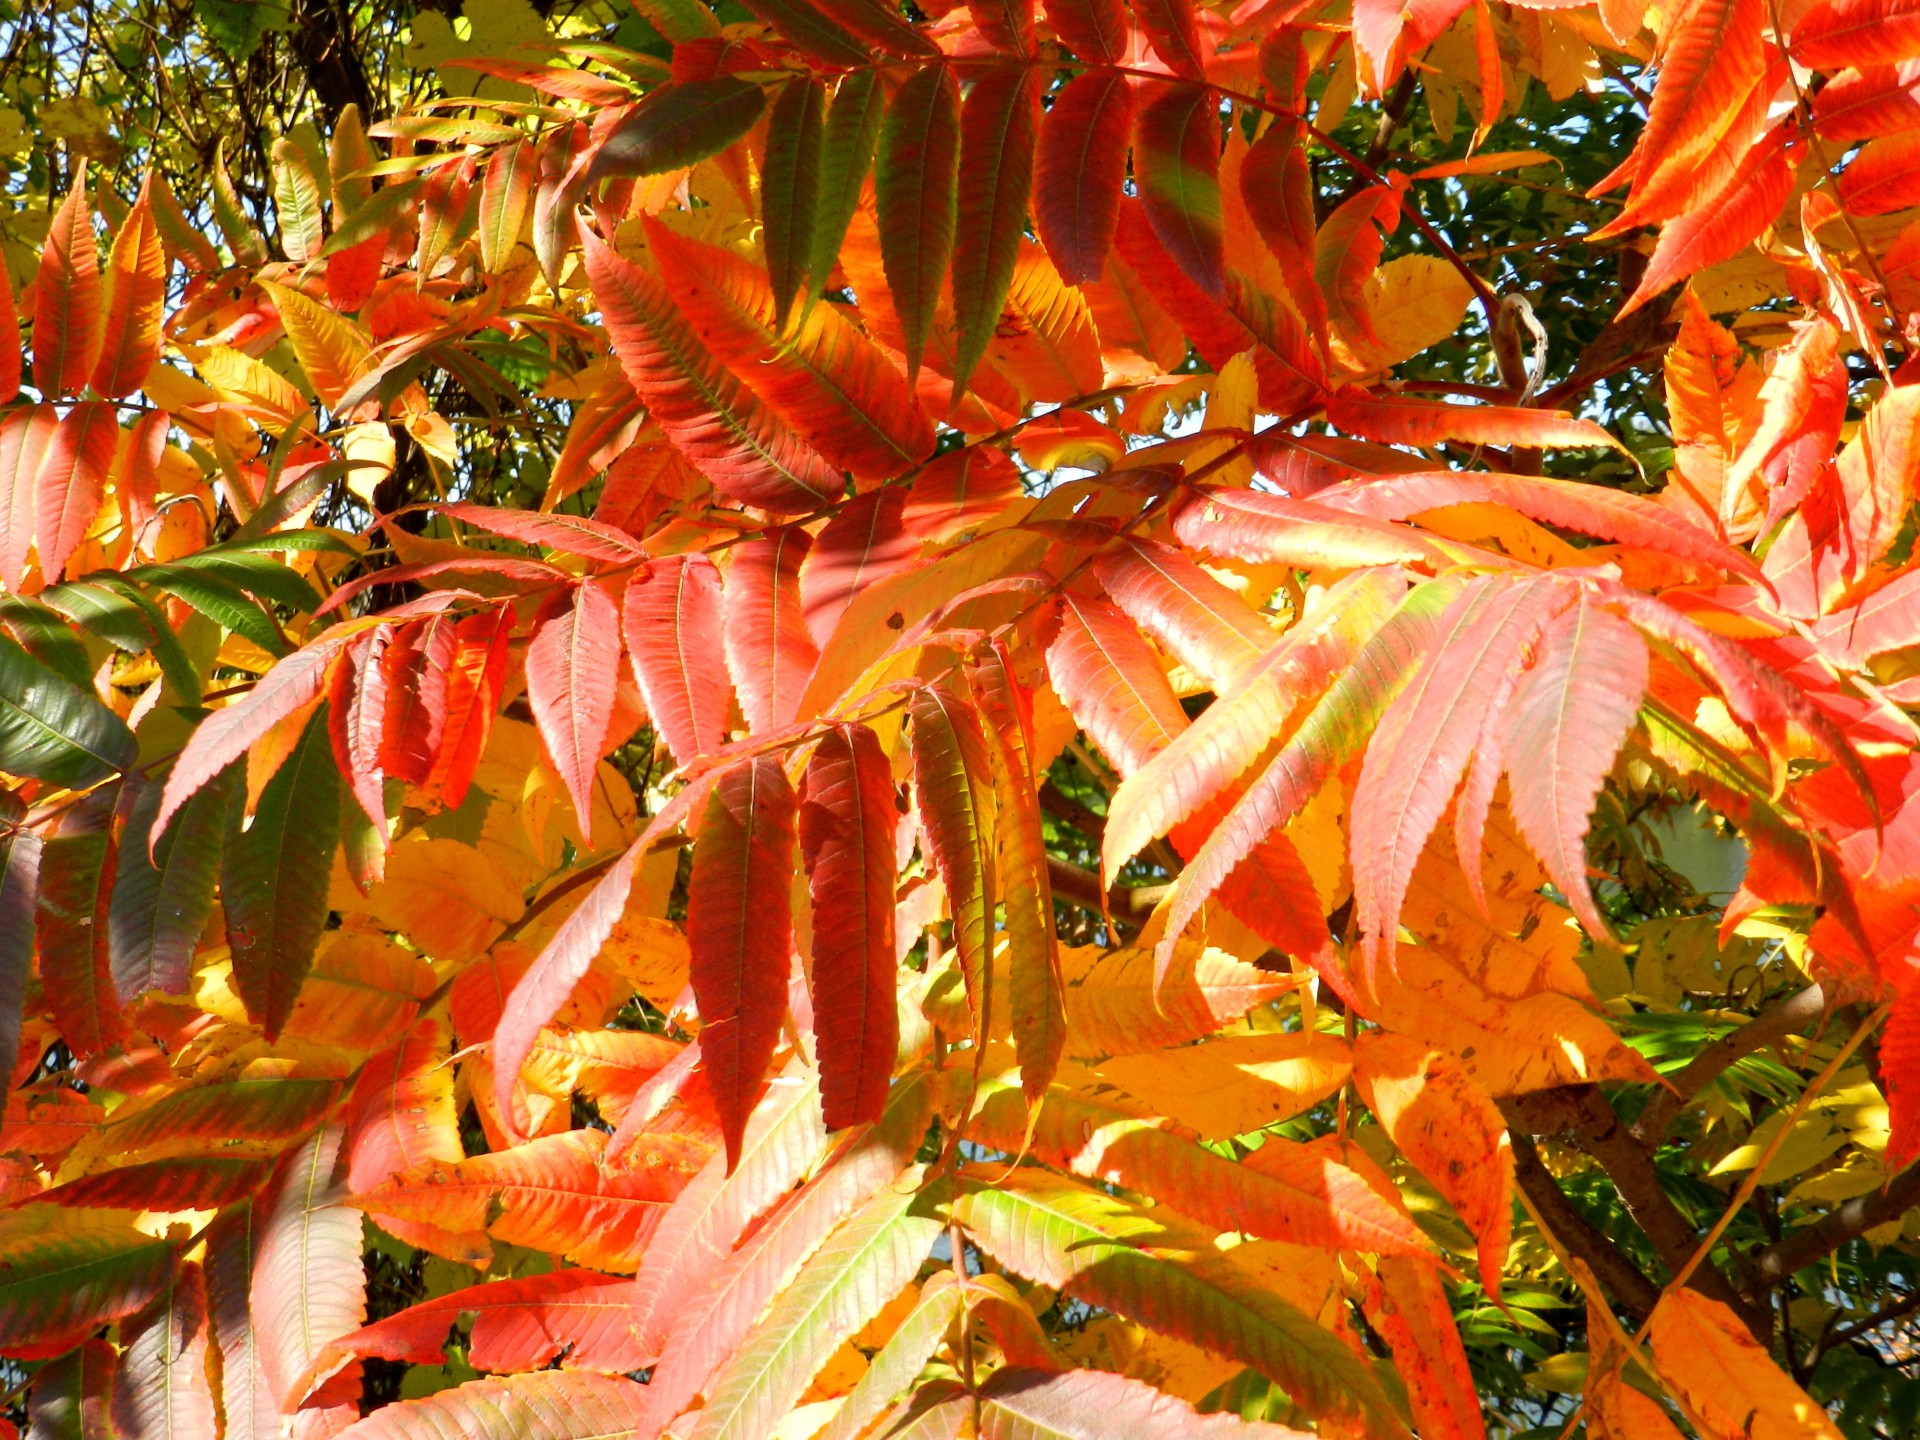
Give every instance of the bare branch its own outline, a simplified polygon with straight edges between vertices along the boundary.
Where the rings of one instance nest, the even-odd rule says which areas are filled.
[[[1822,988],[1815,983],[1772,1004],[1753,1019],[1708,1045],[1685,1067],[1671,1078],[1672,1091],[1657,1091],[1632,1129],[1633,1138],[1646,1147],[1656,1146],[1675,1117],[1712,1081],[1742,1058],[1802,1028],[1824,1013],[1828,1002]]]
[[[1887,1188],[1847,1201],[1818,1221],[1751,1256],[1752,1279],[1756,1289],[1768,1287],[1818,1261],[1865,1232],[1897,1218],[1920,1201],[1920,1166],[1903,1171]]]

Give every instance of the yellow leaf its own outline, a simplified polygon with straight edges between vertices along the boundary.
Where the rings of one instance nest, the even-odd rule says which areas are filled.
[[[1841,1440],[1841,1432],[1820,1405],[1778,1368],[1729,1308],[1688,1288],[1667,1291],[1652,1313],[1649,1337],[1662,1378],[1701,1427],[1704,1440]]]
[[[1351,334],[1344,337],[1354,368],[1361,374],[1387,369],[1449,338],[1460,325],[1474,296],[1470,285],[1448,262],[1434,255],[1405,255],[1386,262],[1364,285],[1362,295],[1378,343],[1368,343]]]
[[[1434,1184],[1477,1238],[1480,1278],[1490,1294],[1497,1296],[1511,1238],[1511,1194],[1513,1163],[1506,1126],[1493,1102],[1455,1061],[1409,1036],[1371,1032],[1355,1040],[1354,1077],[1361,1095],[1406,1159]]]
[[[1109,1059],[1096,1068],[1098,1074],[1208,1139],[1220,1140],[1257,1130],[1302,1112],[1338,1090],[1351,1071],[1347,1043],[1335,1036],[1301,1033],[1227,1036],[1180,1048],[1152,1051]]]
[[[472,847],[452,839],[409,839],[394,846],[387,859],[386,878],[371,889],[362,908],[387,928],[404,935],[419,950],[439,962],[464,962],[486,950],[508,925],[519,919],[525,910],[518,887],[491,859]]]
[[[384,935],[364,930],[345,929],[325,934],[283,1033],[287,1036],[373,1053],[395,1042],[437,983],[433,969],[421,955],[409,951]]]
[[[602,952],[607,961],[640,994],[659,1009],[668,1010],[687,987],[690,965],[690,948],[684,932],[673,922],[633,913],[631,906],[615,927]]]

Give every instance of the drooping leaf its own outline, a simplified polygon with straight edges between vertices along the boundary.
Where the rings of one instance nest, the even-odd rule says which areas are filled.
[[[599,146],[587,172],[589,181],[611,176],[647,176],[686,167],[725,149],[750,130],[764,109],[765,95],[761,87],[731,74],[673,84],[652,93],[615,126]]]
[[[119,1363],[118,1351],[105,1339],[87,1339],[65,1354],[48,1362],[33,1376],[33,1387],[26,1406],[31,1440],[112,1440],[116,1432],[109,1408],[114,1376]]]
[[[11,409],[0,421],[0,580],[11,593],[19,593],[33,541],[38,497],[38,476],[58,424],[58,416],[52,406],[40,405]]]
[[[549,617],[536,631],[527,649],[526,668],[529,700],[548,753],[555,759],[574,805],[582,833],[591,845],[592,792],[598,763],[613,714],[620,659],[621,614],[603,586],[590,582],[578,586],[566,611]]]
[[[37,661],[10,637],[0,634],[0,770],[68,788],[85,788],[131,767],[137,754],[134,739],[124,723],[90,694],[82,692]]]
[[[1075,78],[1053,98],[1039,132],[1038,165],[1033,204],[1036,229],[1065,282],[1081,286],[1101,277],[1117,226],[1125,169],[1127,139],[1132,129],[1134,102],[1129,78],[1114,70],[1090,70]]]
[[[34,941],[34,926],[43,838],[21,825],[26,807],[12,796],[0,801],[0,1054],[17,1054],[24,1020],[25,995],[31,969]]]
[[[628,653],[653,722],[680,764],[717,750],[726,742],[731,690],[725,671],[712,662],[724,652],[724,609],[720,579],[712,561],[701,554],[660,559],[628,583],[623,604],[623,627]]]
[[[108,934],[114,985],[122,1001],[130,1003],[149,990],[181,996],[189,991],[192,958],[211,912],[230,809],[241,773],[235,766],[193,796],[157,843],[150,843],[151,822],[161,800],[161,786],[149,782],[140,793],[128,817],[120,851],[108,917]]]
[[[901,321],[909,384],[918,376],[954,249],[961,140],[960,105],[956,82],[946,65],[917,68],[893,98],[880,132],[875,183],[881,254],[891,299]]]
[[[875,155],[887,100],[876,70],[860,69],[840,78],[825,119],[818,163],[817,195],[812,232],[806,241],[805,265],[811,295],[827,285]]]
[[[64,1040],[77,1055],[93,1056],[122,1042],[126,1035],[125,1018],[112,980],[108,926],[117,850],[111,828],[117,786],[96,792],[62,816],[60,832],[45,841],[40,858],[38,902],[35,924],[40,970],[52,1019]]]
[[[0,1343],[12,1348],[49,1340],[76,1337],[139,1310],[157,1294],[171,1273],[176,1252],[175,1242],[133,1228],[126,1212],[69,1209],[53,1206],[31,1206],[0,1212],[0,1250],[7,1258],[0,1270]]]
[[[790,514],[808,511],[838,496],[841,486],[826,462],[711,353],[675,306],[660,278],[624,259],[590,233],[582,233],[581,246],[588,279],[625,375],[667,437],[722,491],[743,502]]]
[[[1460,1440],[1484,1440],[1486,1432],[1480,1399],[1448,1297],[1441,1284],[1437,1266],[1428,1261],[1385,1256],[1367,1282],[1362,1303],[1369,1322],[1387,1342],[1406,1387],[1416,1426],[1422,1435],[1456,1437]]]
[[[793,721],[818,656],[817,647],[808,633],[803,612],[801,576],[814,539],[799,527],[781,526],[733,548],[724,578],[723,637],[727,666],[738,689],[742,712],[752,733],[765,732]]]
[[[1032,183],[1040,107],[1032,70],[1024,66],[996,67],[974,81],[962,106],[955,231],[951,271],[956,333],[952,379],[956,390],[963,389],[996,334],[1021,244]]]
[[[796,796],[778,759],[764,757],[745,761],[721,773],[713,786],[697,829],[694,861],[688,892],[688,935],[692,950],[692,984],[703,1022],[701,1037],[704,1072],[726,1142],[730,1169],[739,1163],[747,1118],[775,1047],[785,1006],[792,940],[788,880],[795,837]]]
[[[985,1028],[988,1012],[996,885],[993,841],[997,824],[986,741],[979,716],[972,704],[943,684],[917,689],[909,700],[915,792],[932,858],[946,889],[953,918],[953,939],[977,1031]]]
[[[825,90],[816,80],[802,77],[784,87],[774,105],[769,126],[768,151],[762,178],[763,244],[774,302],[774,329],[784,330],[791,303],[808,279],[811,252],[819,222],[825,122]]]
[[[881,1117],[900,1039],[895,997],[894,891],[896,811],[889,763],[876,734],[865,725],[845,725],[829,731],[816,746],[805,773],[798,818],[801,851],[807,869],[813,914],[812,984],[823,1115],[829,1131]]]
[[[250,1015],[270,1037],[277,1035],[292,1011],[327,919],[327,882],[339,836],[340,785],[323,716],[310,719],[300,740],[261,792],[254,814],[246,821],[234,806],[221,856],[221,890],[233,960],[233,982]]]
[[[399,1044],[369,1059],[356,1082],[346,1114],[347,1187],[355,1193],[370,1190],[397,1176],[415,1172],[434,1162],[456,1162],[463,1157],[454,1110],[454,1074],[446,1063],[446,1035],[439,1022],[423,1018],[410,1025]]]
[[[1213,91],[1201,84],[1167,84],[1157,87],[1139,110],[1134,133],[1134,158],[1141,205],[1155,235],[1191,281],[1216,300],[1225,296],[1222,203],[1219,176],[1220,147],[1217,102]]]
[[[663,226],[649,227],[649,243],[678,304],[707,346],[757,395],[829,461],[863,479],[888,479],[926,458],[933,448],[932,426],[891,361],[832,305],[815,305],[783,332],[774,327],[774,298],[761,271],[731,252],[680,237]]]
[[[914,1308],[886,1341],[817,1440],[855,1440],[915,1380],[944,1337],[964,1303],[963,1294],[951,1271],[941,1271],[930,1277],[922,1287]]]
[[[216,1429],[215,1399],[207,1379],[208,1315],[206,1289],[200,1265],[187,1262],[144,1310],[122,1322],[123,1355],[113,1378],[111,1409],[117,1429],[128,1440],[214,1440]]]
[[[845,504],[816,537],[800,566],[799,591],[807,631],[815,647],[826,648],[833,638],[841,618],[858,594],[912,563],[919,556],[920,544],[903,526],[904,493],[891,487],[861,495]]]
[[[92,376],[92,388],[104,398],[119,399],[139,389],[159,355],[161,319],[166,287],[166,259],[151,208],[148,186],[144,189],[115,237],[104,278],[105,306],[102,348]]]

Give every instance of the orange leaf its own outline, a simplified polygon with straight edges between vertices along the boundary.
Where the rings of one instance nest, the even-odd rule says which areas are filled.
[[[32,337],[35,385],[47,401],[80,391],[93,373],[102,344],[101,289],[96,242],[83,165],[77,169],[74,184],[50,224],[35,285],[36,297]]]

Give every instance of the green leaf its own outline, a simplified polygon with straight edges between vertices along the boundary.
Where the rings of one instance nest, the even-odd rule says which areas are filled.
[[[952,283],[956,325],[955,389],[962,388],[996,335],[1024,234],[1033,176],[1038,120],[1037,72],[1026,66],[1001,66],[989,71],[971,87],[963,109]]]
[[[823,144],[824,89],[817,80],[805,76],[789,82],[780,93],[771,114],[762,179],[763,244],[775,303],[775,328],[784,326],[794,296],[805,282],[817,220]]]
[[[25,804],[16,796],[0,794],[0,1054],[18,1055],[25,994],[31,968],[34,939],[34,919],[43,842],[39,835],[19,827],[26,814]]]
[[[292,23],[287,0],[194,0],[193,13],[208,37],[235,61],[243,64],[250,59],[268,34],[290,30]]]
[[[227,631],[236,632],[277,658],[289,652],[290,644],[257,602],[211,567],[191,568],[171,566],[153,566],[127,572],[129,577],[174,595]],[[306,582],[289,570],[279,569],[305,586]]]
[[[0,635],[0,771],[69,788],[88,787],[130,767],[136,756],[135,738],[122,721],[95,698],[76,687],[33,658],[11,638]]]
[[[875,156],[887,99],[876,70],[868,68],[844,76],[839,83],[825,121],[820,160],[818,196],[807,262],[811,293],[817,293],[827,285]]]
[[[816,1440],[857,1440],[890,1403],[916,1380],[963,1306],[963,1294],[951,1270],[942,1270],[927,1281],[914,1308],[874,1356],[864,1374]]]
[[[689,1440],[760,1440],[789,1411],[837,1347],[859,1330],[913,1278],[945,1224],[935,1212],[933,1192],[916,1194],[913,1171],[868,1202],[818,1250],[707,1389],[710,1398],[689,1431]]]
[[[1283,1386],[1312,1415],[1335,1415],[1357,1422],[1369,1437],[1405,1437],[1407,1431],[1367,1367],[1335,1337],[1214,1246],[1215,1233],[1160,1209],[1147,1213],[1116,1197],[1040,1171],[1019,1168],[992,1189],[972,1189],[954,1204],[955,1218],[975,1240],[1009,1268],[1031,1279],[1258,1369]]]
[[[131,1226],[129,1212],[79,1210],[42,1205],[0,1212],[0,1344],[10,1348],[74,1336],[137,1311],[157,1293],[172,1269],[174,1246]]]
[[[254,816],[243,827],[234,809],[221,866],[221,886],[232,953],[234,984],[252,1019],[273,1039],[290,1014],[327,918],[327,892],[333,852],[339,840],[340,783],[322,707],[310,719],[298,745],[263,789]]]
[[[900,88],[882,126],[876,176],[876,200],[883,267],[904,334],[909,381],[916,377],[938,308],[954,245],[961,124],[957,86],[948,66],[943,64],[917,69]]]
[[[86,649],[60,614],[33,598],[0,594],[0,622],[34,658],[81,691],[91,691],[93,668],[87,658]]]
[[[320,251],[323,256],[333,256],[390,230],[415,198],[423,183],[418,177],[381,186],[366,202],[344,216],[336,214],[333,231]]]
[[[157,845],[151,845],[151,826],[159,808],[163,788],[156,780],[146,784],[128,816],[109,908],[109,951],[115,990],[126,1003],[151,990],[180,995],[188,992],[193,954],[210,913],[229,814],[243,769],[235,764],[188,799]]]
[[[106,1340],[90,1339],[46,1365],[36,1374],[28,1407],[32,1440],[113,1440],[115,1433],[109,1410],[111,1388],[118,1365],[118,1351]]]
[[[727,148],[750,130],[764,109],[765,95],[761,87],[732,75],[674,85],[653,92],[607,136],[588,168],[589,182],[609,176],[647,176],[690,166]]]
[[[633,0],[633,8],[667,40],[676,45],[720,35],[720,24],[710,8],[699,0]]]

